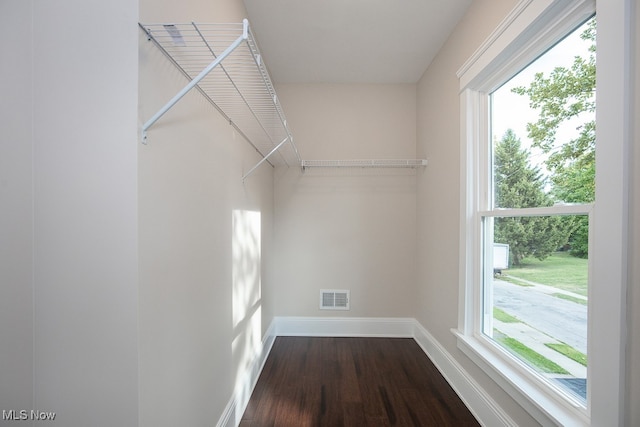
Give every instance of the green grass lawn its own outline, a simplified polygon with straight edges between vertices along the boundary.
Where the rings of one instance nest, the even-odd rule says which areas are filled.
[[[520,320],[513,316],[494,306],[493,311],[493,317],[498,320],[505,323],[518,323],[521,321]]]
[[[586,367],[587,365],[587,357],[585,354],[578,351],[566,344],[562,343],[563,344],[545,343],[546,346],[553,349]]]
[[[580,298],[569,295],[567,295],[560,293],[553,293],[552,296],[570,301],[577,303],[577,304],[588,305],[588,301],[585,299]]]
[[[503,274],[499,276],[499,279],[503,281],[509,282],[509,283],[524,287],[531,287],[535,285],[533,285],[524,281],[513,276],[509,276],[508,274]]]
[[[565,290],[573,292],[577,294],[587,296],[587,260],[575,257],[566,252],[557,252],[542,261],[529,257],[525,258],[522,262],[520,266],[515,267],[513,266],[508,269],[503,271],[503,276],[523,279],[538,283],[556,287]]]
[[[557,374],[568,374],[570,373],[554,362],[550,360],[526,346],[519,341],[513,338],[499,334],[494,338],[508,349],[530,363],[531,365],[536,367],[543,372]]]

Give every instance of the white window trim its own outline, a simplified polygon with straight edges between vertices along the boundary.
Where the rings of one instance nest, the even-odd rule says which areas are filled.
[[[624,328],[627,262],[628,153],[630,144],[630,92],[632,50],[630,38],[631,0],[612,0],[595,4],[594,0],[522,0],[457,73],[460,80],[461,146],[460,294],[458,328],[452,332],[458,337],[458,347],[466,354],[541,424],[612,426],[624,426],[625,406],[624,381],[626,332]],[[479,176],[489,166],[478,159],[485,158],[480,151],[488,137],[488,95],[595,11],[597,13],[598,29],[597,113],[596,204],[590,207],[590,283],[606,283],[606,287],[589,284],[588,355],[588,398],[586,410],[566,393],[536,380],[534,372],[481,334],[481,302],[480,229]]]

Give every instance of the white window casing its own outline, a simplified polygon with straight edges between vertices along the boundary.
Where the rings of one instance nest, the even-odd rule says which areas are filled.
[[[522,0],[462,67],[458,72],[460,83],[461,142],[460,163],[461,178],[460,257],[460,292],[458,326],[453,332],[458,338],[458,346],[466,354],[541,424],[612,426],[624,426],[625,309],[627,246],[626,240],[628,175],[627,154],[630,141],[630,66],[631,52],[629,32],[630,24],[630,0],[613,0],[596,4],[594,0]],[[481,217],[490,214],[483,202],[489,198],[479,192],[488,191],[481,178],[488,176],[489,117],[488,98],[490,93],[512,77],[594,13],[597,13],[597,110],[596,203],[578,207],[562,206],[529,209],[526,215],[587,213],[590,218],[590,252],[588,324],[588,390],[586,407],[563,391],[537,378],[535,373],[481,333],[482,318]]]

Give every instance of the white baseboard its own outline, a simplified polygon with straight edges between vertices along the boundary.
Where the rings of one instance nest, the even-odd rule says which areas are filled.
[[[498,426],[511,427],[517,425],[464,369],[417,320],[410,318],[336,318],[298,317],[275,317],[262,339],[262,351],[256,358],[247,373],[242,387],[235,391],[216,426],[219,427],[237,427],[269,353],[277,336],[374,337],[398,337],[413,338],[438,369],[482,426]]]
[[[409,318],[370,318],[316,317],[276,317],[274,319],[276,336],[318,336],[341,337],[347,336],[356,337],[412,337],[415,319]]]
[[[216,425],[216,427],[236,427],[235,420],[235,412],[236,406],[234,397],[232,397],[227,404],[221,416]]]
[[[275,322],[272,322],[262,338],[261,352],[254,360],[250,368],[245,372],[245,378],[241,382],[241,386],[236,387],[232,396],[216,425],[218,427],[238,427],[252,393],[272,347],[276,337],[275,332]]]
[[[482,426],[490,427],[497,426],[512,427],[518,426],[487,393],[440,344],[419,322],[415,321],[414,339],[437,368]]]

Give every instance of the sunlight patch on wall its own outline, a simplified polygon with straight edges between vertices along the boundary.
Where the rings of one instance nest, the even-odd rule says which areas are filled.
[[[232,270],[233,292],[233,322],[234,328],[246,318],[249,310],[261,299],[261,220],[260,211],[234,210],[232,221],[232,259],[233,263]]]
[[[262,352],[261,326],[261,212],[244,210],[233,210],[232,215],[232,297],[234,337],[232,344],[233,359],[235,363],[235,372],[236,408],[243,408],[250,397],[251,389],[251,370],[256,369],[255,362]],[[235,416],[241,417],[242,413]]]

